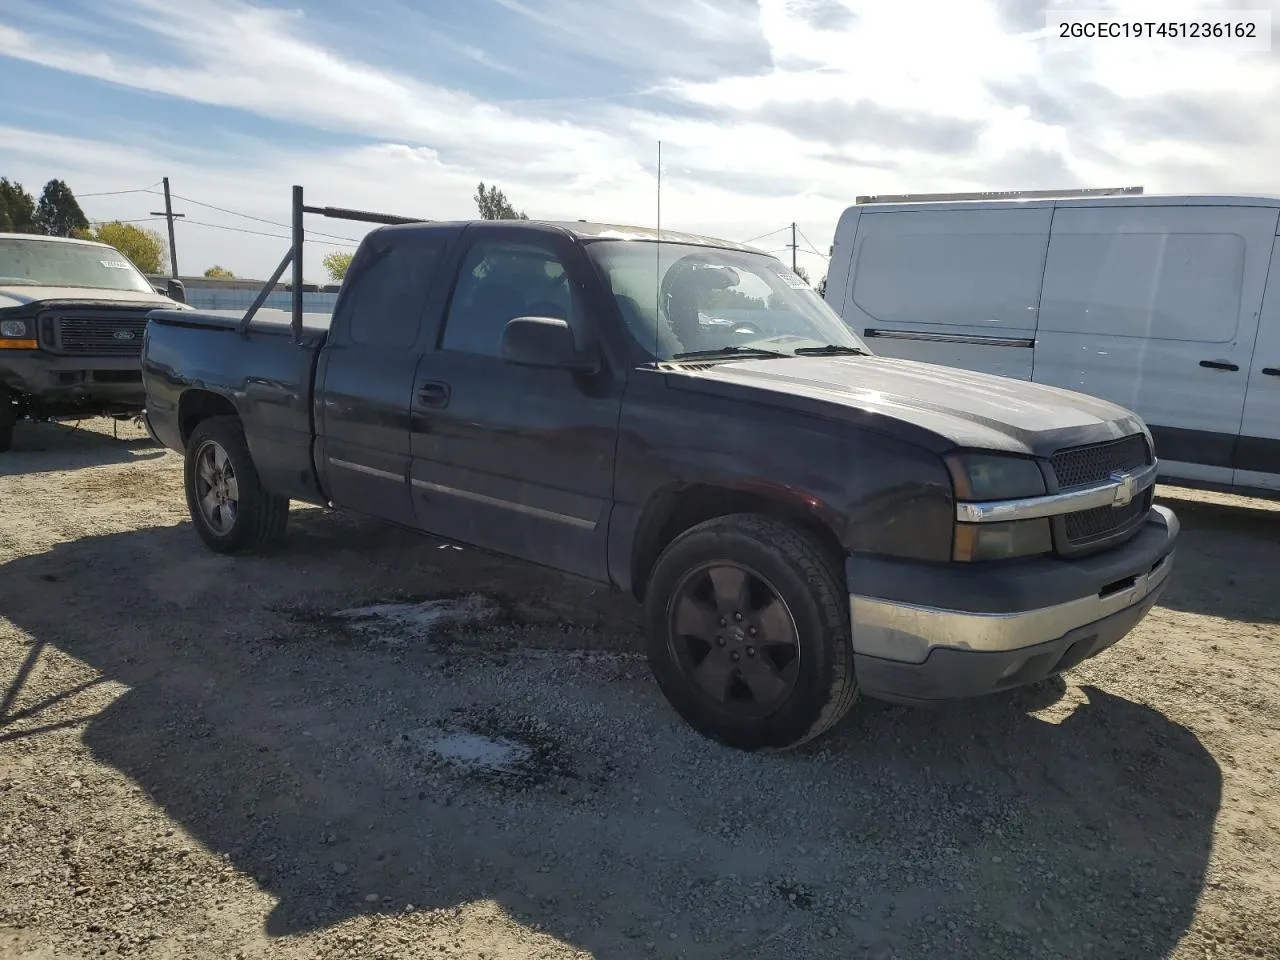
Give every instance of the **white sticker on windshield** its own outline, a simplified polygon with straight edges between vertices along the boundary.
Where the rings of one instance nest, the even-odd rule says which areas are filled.
[[[784,268],[779,271],[779,275],[788,286],[794,289],[808,289],[808,285],[801,277]]]
[[[130,266],[127,262],[118,260],[101,260],[100,262],[103,266],[108,268],[129,270]]]

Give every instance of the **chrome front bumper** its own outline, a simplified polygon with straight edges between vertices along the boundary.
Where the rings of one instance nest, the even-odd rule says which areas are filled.
[[[1174,557],[1171,551],[1144,575],[1128,578],[1110,591],[1036,609],[1012,613],[973,613],[885,601],[869,597],[851,596],[850,604],[854,644],[856,653],[912,663],[923,663],[936,647],[987,652],[1008,652],[1046,642],[1140,604],[1163,587],[1172,570]]]
[[[1068,668],[1102,651],[1128,634],[1156,602],[1171,578],[1179,523],[1170,510],[1154,506],[1141,532],[1125,545],[1082,560],[1043,559],[984,568],[976,564],[922,565],[855,557],[847,561],[855,671],[865,694],[893,700],[924,702],[974,696],[1041,679]],[[855,590],[860,580],[876,590]]]

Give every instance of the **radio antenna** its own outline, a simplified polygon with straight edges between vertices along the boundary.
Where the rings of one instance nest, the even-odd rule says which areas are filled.
[[[662,143],[659,139],[657,147],[657,225],[658,240],[661,240],[661,200],[662,178]]]
[[[662,143],[659,139],[657,146],[657,182],[656,213],[657,217],[655,251],[655,311],[654,315],[655,327],[654,331],[655,335],[654,353],[655,359],[660,357],[659,348],[660,330],[662,321],[661,310],[661,198],[662,176]]]

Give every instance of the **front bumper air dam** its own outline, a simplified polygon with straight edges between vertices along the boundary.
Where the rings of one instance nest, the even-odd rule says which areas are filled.
[[[918,564],[850,557],[846,564],[850,585],[871,582],[883,588],[877,597],[850,591],[855,673],[863,693],[874,698],[918,704],[974,697],[1042,680],[1100,653],[1127,635],[1156,603],[1172,572],[1179,521],[1166,507],[1153,507],[1141,532],[1124,545],[1094,556],[1075,560],[1045,558],[995,569],[959,564],[923,568]]]
[[[141,407],[144,399],[144,389],[141,377],[141,360],[137,357],[109,357],[55,356],[38,351],[0,351],[0,380],[11,392],[29,396],[38,404],[50,406],[84,404],[88,406],[111,404]]]

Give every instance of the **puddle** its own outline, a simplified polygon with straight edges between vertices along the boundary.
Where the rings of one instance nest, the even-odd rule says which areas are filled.
[[[421,749],[439,759],[470,771],[487,771],[507,774],[519,772],[520,766],[533,758],[534,750],[528,746],[513,740],[466,732],[448,732],[439,730],[426,729],[409,732],[406,737]]]
[[[460,780],[521,789],[546,785],[554,781],[563,785],[581,780],[573,761],[560,742],[559,735],[540,718],[509,714],[498,710],[454,707],[451,718],[400,733],[400,750],[406,751],[423,770],[445,773]]]
[[[428,639],[443,628],[470,627],[494,623],[499,617],[502,611],[496,602],[484,596],[475,594],[459,598],[400,603],[383,603],[337,611],[336,616],[348,630],[366,639],[397,645]]]

